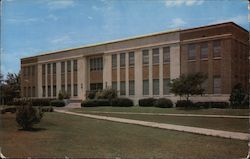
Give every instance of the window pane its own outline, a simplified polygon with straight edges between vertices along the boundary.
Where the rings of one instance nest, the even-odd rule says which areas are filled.
[[[120,82],[120,95],[126,95],[126,86],[125,81],[121,81],[123,82]]]
[[[66,92],[65,87],[65,85],[61,85],[61,91],[65,93]]]
[[[50,74],[51,72],[51,65],[49,64],[47,64],[47,74]]]
[[[204,93],[207,94],[208,92],[208,80],[207,79],[202,83],[201,87],[205,90]]]
[[[153,48],[153,64],[159,64],[159,48],[155,48],[154,50]]]
[[[153,95],[159,95],[159,79],[154,79],[153,82]]]
[[[74,90],[73,88],[74,96],[77,96],[78,92],[77,94],[77,84],[74,84]]]
[[[120,67],[125,67],[125,53],[121,53],[120,56]]]
[[[65,73],[65,62],[61,62],[61,73]]]
[[[149,95],[149,80],[143,80],[143,95]]]
[[[48,86],[48,97],[51,97],[51,86]]]
[[[112,56],[112,68],[116,68],[117,66],[117,56],[118,55],[114,54]]]
[[[146,50],[141,51],[143,52],[143,64],[149,64],[149,52],[150,51]]]
[[[53,74],[56,74],[56,63],[53,63]]]
[[[195,60],[196,54],[196,48],[194,44],[190,44],[192,45],[188,45],[188,60]]]
[[[135,93],[135,92],[134,88],[135,90],[134,85],[134,80],[130,80],[132,81],[129,81],[129,95],[134,95]]]
[[[53,95],[55,98],[56,94],[56,85],[53,85]]]
[[[71,72],[71,61],[67,61],[67,72]]]
[[[112,82],[112,89],[117,90],[117,82]]]
[[[165,95],[169,94],[169,87],[170,79],[163,79],[163,94]]]
[[[35,66],[32,66],[32,72],[31,70],[33,76],[34,74],[35,76]]]
[[[129,66],[134,66],[134,52],[130,52],[129,55]]]
[[[42,73],[44,76],[45,72],[45,64],[43,64],[42,67]]]
[[[215,76],[213,79],[213,90],[214,94],[220,94],[221,92],[221,78],[219,76]]]
[[[68,84],[67,87],[67,93],[70,97],[71,95],[71,84]]]
[[[213,44],[213,57],[220,57],[221,55],[221,45],[220,41],[214,41]]]
[[[200,51],[201,55],[200,54],[201,58],[208,58],[208,44],[207,43],[203,43],[202,45],[201,43],[201,53]]]
[[[42,89],[42,96],[45,97],[46,93],[45,86],[43,86]]]
[[[73,63],[73,70],[76,71],[77,71],[77,60],[74,60]]]
[[[164,47],[163,50],[163,63],[169,63],[170,61],[170,47]]]
[[[32,90],[32,97],[35,97],[35,87],[33,85]]]

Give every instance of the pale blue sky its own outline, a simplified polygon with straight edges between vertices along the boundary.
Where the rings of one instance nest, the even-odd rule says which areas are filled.
[[[228,21],[233,21],[248,30],[249,29],[247,19],[248,12],[247,7],[247,1],[241,0],[192,0],[188,1],[182,0],[93,0],[3,0],[2,7],[2,26],[1,43],[2,52],[1,59],[1,68],[4,75],[8,72],[17,73],[20,69],[20,58],[40,54],[45,52],[74,47],[100,42],[102,42],[139,35],[163,31],[178,28],[187,28]]]

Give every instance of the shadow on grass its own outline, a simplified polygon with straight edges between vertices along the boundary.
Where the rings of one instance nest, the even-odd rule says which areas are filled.
[[[25,129],[21,128],[17,130],[19,131],[23,131],[36,132],[48,130],[45,128],[33,128]]]

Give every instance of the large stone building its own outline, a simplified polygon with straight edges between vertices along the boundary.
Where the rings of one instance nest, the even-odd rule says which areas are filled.
[[[203,85],[206,91],[204,96],[193,97],[193,100],[228,100],[229,95],[233,86],[237,83],[242,83],[246,91],[248,87],[249,70],[248,55],[249,44],[248,31],[232,22],[224,23],[194,28],[182,30],[175,30],[130,38],[115,41],[52,52],[21,59],[21,93],[22,97],[48,98],[57,98],[59,91],[66,91],[70,95],[71,99],[82,100],[88,91],[94,91],[111,87],[119,91],[119,96],[128,97],[136,101],[141,98],[150,97],[166,97],[175,100],[180,98],[170,94],[168,83],[171,79],[175,79],[181,74],[186,74],[196,72],[202,72],[207,74],[208,78]]]

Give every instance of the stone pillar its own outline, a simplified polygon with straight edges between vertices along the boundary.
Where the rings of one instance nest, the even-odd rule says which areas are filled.
[[[86,97],[85,96],[87,89],[87,61],[86,57],[81,57],[83,58],[79,58],[77,64],[78,62],[77,69],[78,71],[77,76],[78,80],[77,78],[78,86],[78,98],[84,100]]]
[[[110,54],[104,54],[103,59],[103,88],[106,89],[106,87],[109,88],[113,87],[112,86],[112,65],[111,67],[112,63],[112,55]]]
[[[74,86],[73,71],[73,60],[69,60],[71,61],[71,98],[74,98],[74,94],[73,90]]]
[[[67,61],[65,61],[65,85],[64,83],[65,87],[65,92],[67,92],[67,76],[68,72],[67,71]]]
[[[37,74],[37,78],[38,76],[37,81],[38,79],[37,84],[37,96],[38,98],[42,98],[42,64],[38,64],[37,67],[38,67],[37,71],[38,69]]]
[[[61,89],[61,62],[57,62],[56,65],[56,84],[57,92],[56,90],[57,94],[57,98],[58,96],[58,95]]]
[[[48,74],[47,65],[46,63],[45,65],[45,97],[48,98],[48,80],[47,82],[48,78],[46,77],[48,76],[47,72]]]
[[[135,51],[135,67],[134,65],[135,69],[135,98],[140,98],[142,97],[143,83],[143,73],[142,68],[143,70],[142,63],[142,52],[140,50],[136,50],[138,51]]]
[[[174,44],[174,45],[170,47],[170,79],[174,79],[179,77],[180,75],[180,58],[181,60],[180,55],[180,45],[178,44]]]
[[[50,66],[50,71],[51,75],[50,73],[51,79],[50,81],[51,85],[51,98],[53,98],[53,63],[51,63]]]
[[[120,95],[120,54],[117,54],[117,85],[118,95]]]
[[[125,53],[125,78],[126,90],[125,88],[126,92],[126,96],[129,96],[129,53],[127,53],[129,52]]]
[[[152,49],[149,49],[149,96],[152,96],[153,94],[153,80],[152,75],[153,71],[152,73],[153,70],[152,59]]]
[[[159,48],[159,95],[162,96],[163,96],[163,48],[161,48],[163,47]]]

